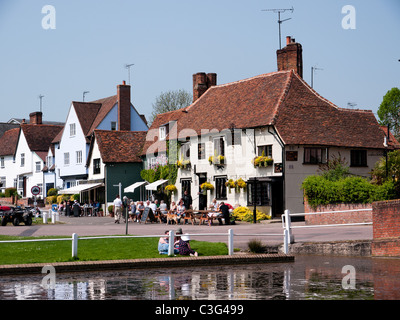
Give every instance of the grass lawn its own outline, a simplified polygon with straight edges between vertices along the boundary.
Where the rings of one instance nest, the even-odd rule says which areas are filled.
[[[157,249],[159,238],[135,238],[78,240],[78,260],[83,261],[107,260],[130,259],[153,258],[168,258],[168,256],[159,254]],[[72,241],[67,241],[8,243],[0,243],[0,265],[11,264],[42,263],[74,261],[72,257]],[[190,242],[192,249],[198,252],[200,256],[227,255],[228,253],[227,245],[224,243],[217,243],[191,240]],[[12,240],[47,239],[58,238],[56,237],[22,237],[0,236],[0,240]],[[67,238],[69,237],[57,237],[59,238]]]

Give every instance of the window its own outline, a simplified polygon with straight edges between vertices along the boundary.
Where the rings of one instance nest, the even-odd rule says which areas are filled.
[[[166,138],[166,128],[167,127],[163,126],[159,128],[159,140],[165,140]]]
[[[272,158],[272,145],[266,145],[262,146],[258,146],[258,156],[263,156],[261,155],[267,156]]]
[[[76,125],[77,124],[73,123],[71,124],[70,125],[70,137],[72,137],[76,135]]]
[[[0,166],[1,168],[5,168],[5,161],[4,157],[1,157],[0,160]]]
[[[2,177],[0,177],[0,188],[4,188],[5,190],[6,186],[6,177],[4,176]]]
[[[117,122],[113,121],[111,123],[111,129],[112,131],[116,131],[117,127]]]
[[[181,150],[181,156],[182,160],[190,160],[190,144],[188,143],[184,143],[183,145],[182,143]]]
[[[255,204],[258,206],[267,206],[271,205],[271,184],[268,182],[262,181],[258,181],[256,185],[253,184],[255,183],[248,183],[247,188],[247,201],[249,206],[251,206]]]
[[[304,163],[307,164],[315,164],[326,163],[327,159],[327,149],[325,148],[304,148]]]
[[[24,187],[24,178],[23,176],[19,176],[18,179],[18,189],[23,189]]]
[[[35,162],[35,172],[40,172],[41,170],[41,162],[39,161],[40,162]]]
[[[70,164],[70,160],[69,153],[64,153],[64,166],[68,166]]]
[[[206,158],[205,151],[205,143],[198,143],[198,160],[202,160]]]
[[[23,153],[21,153],[21,159],[20,166],[23,167],[24,167],[25,163],[25,154]]]
[[[365,150],[351,150],[351,166],[356,167],[363,167],[367,166],[367,151]]]
[[[225,176],[223,177],[216,177],[215,180],[215,185],[216,199],[219,200],[226,200],[227,198],[226,187],[225,183],[227,182],[227,177]]]
[[[214,155],[218,156],[220,155],[225,156],[224,140],[223,137],[219,137],[219,138],[214,139]]]
[[[76,151],[76,163],[78,164],[82,164],[82,151]]]
[[[46,164],[49,169],[51,168],[53,164],[52,157],[53,156],[47,156],[46,159]]]
[[[185,191],[187,191],[190,196],[191,194],[191,179],[184,179],[182,180],[181,181],[181,197],[183,197]]]
[[[99,174],[101,173],[100,166],[100,159],[93,159],[93,174]]]

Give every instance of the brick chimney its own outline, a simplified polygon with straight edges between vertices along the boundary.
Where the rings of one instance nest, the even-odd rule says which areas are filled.
[[[123,80],[123,84],[117,86],[117,92],[118,114],[118,126],[117,130],[124,131],[131,131],[131,92],[131,86],[126,84]]]
[[[42,123],[42,112],[33,112],[29,114],[30,118],[30,124],[37,125],[43,124]]]
[[[283,48],[277,51],[277,61],[278,71],[289,70],[293,70],[301,77],[303,77],[303,71],[302,50],[302,46],[300,43],[296,43],[294,38],[287,36],[286,39],[286,47]]]
[[[193,74],[193,102],[194,102],[212,86],[218,85],[217,84],[217,74],[215,73],[210,73],[206,74],[206,73],[201,72],[199,73]]]

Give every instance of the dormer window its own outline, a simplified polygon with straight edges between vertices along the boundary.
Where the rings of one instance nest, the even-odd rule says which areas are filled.
[[[70,137],[72,137],[76,135],[76,125],[77,124],[73,123],[71,124],[70,125]]]
[[[113,121],[111,121],[111,129],[112,131],[116,131],[117,127],[117,122]]]

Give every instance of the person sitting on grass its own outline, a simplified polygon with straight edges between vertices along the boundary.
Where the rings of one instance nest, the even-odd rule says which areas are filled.
[[[198,253],[191,249],[189,242],[190,241],[190,237],[186,234],[185,234],[183,235],[182,235],[180,240],[179,243],[179,254],[182,255],[198,256]]]
[[[159,240],[158,244],[158,248],[159,254],[168,254],[169,246],[169,237],[167,236],[165,237],[161,237]],[[177,251],[179,250],[175,248],[174,251],[175,254],[180,253]],[[165,230],[165,235],[168,235],[169,233],[168,229],[166,232]]]

